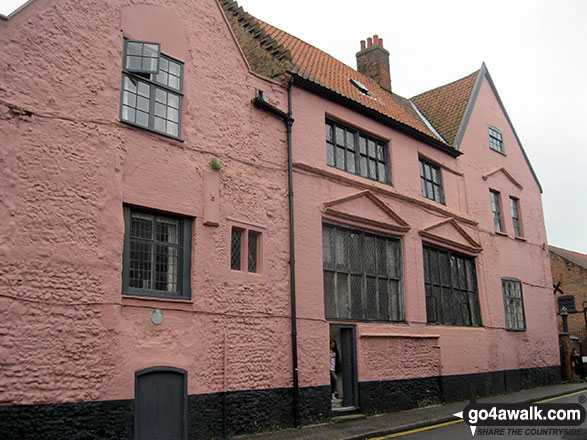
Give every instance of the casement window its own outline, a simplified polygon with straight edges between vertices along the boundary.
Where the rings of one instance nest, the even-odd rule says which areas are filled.
[[[489,126],[488,128],[489,140],[489,144],[491,149],[499,152],[505,155],[505,150],[503,140],[503,136],[501,132],[497,129],[493,127]]]
[[[124,206],[125,235],[124,240],[123,265],[123,294],[149,296],[180,299],[189,299],[191,295],[190,283],[191,263],[191,242],[192,220],[188,218],[170,215],[132,207]]]
[[[442,182],[441,171],[440,167],[424,159],[420,158],[419,160],[422,194],[426,198],[430,199],[442,204],[445,204]]]
[[[323,264],[325,316],[329,320],[362,321],[378,321],[387,322],[404,320],[404,304],[402,282],[402,268],[401,241],[396,238],[338,226],[324,224],[322,229],[323,245]]]
[[[123,63],[120,114],[121,121],[168,136],[181,139],[181,121],[183,90],[183,63],[162,54],[159,43],[125,40],[123,52]]]
[[[232,270],[243,271],[254,273],[260,273],[261,239],[262,235],[260,232],[237,227],[233,227],[231,234],[231,252],[230,265]]]
[[[331,121],[326,121],[326,138],[327,160],[328,165],[372,180],[384,183],[391,183],[388,147],[386,143],[357,130],[346,127],[338,123]]]
[[[477,286],[475,259],[457,254],[449,250],[423,245],[427,320],[428,324],[434,324],[464,326],[482,326]]]
[[[491,206],[494,223],[494,227],[496,232],[504,232],[502,217],[501,209],[500,194],[498,191],[490,190],[490,196]]]
[[[506,330],[526,330],[524,307],[522,292],[522,283],[516,279],[503,278],[502,281],[503,297],[505,310],[506,326]]]
[[[510,196],[510,205],[514,231],[516,237],[522,237],[522,231],[520,217],[519,203],[519,199]]]

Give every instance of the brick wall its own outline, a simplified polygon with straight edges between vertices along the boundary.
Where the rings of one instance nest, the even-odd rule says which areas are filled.
[[[553,280],[553,284],[556,285],[560,282],[559,288],[564,293],[556,292],[554,299],[558,311],[558,299],[562,296],[573,295],[575,300],[575,307],[577,311],[568,314],[569,334],[578,336],[583,346],[583,353],[587,352],[586,327],[585,317],[583,311],[583,302],[587,302],[587,269],[555,253],[551,249],[550,254]],[[562,331],[562,319],[558,317],[559,327]]]

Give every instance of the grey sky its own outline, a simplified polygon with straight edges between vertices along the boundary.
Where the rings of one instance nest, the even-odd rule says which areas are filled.
[[[587,254],[587,136],[583,133],[587,117],[584,105],[587,100],[587,58],[584,53],[587,40],[587,0],[494,0],[490,2],[473,0],[373,0],[366,2],[343,0],[285,2],[274,0],[242,0],[238,3],[251,14],[315,46],[354,68],[360,40],[378,34],[389,53],[393,92],[408,97],[461,78],[476,70],[485,62],[513,124],[543,187],[543,203],[549,244]],[[23,3],[15,0],[1,0],[0,13],[8,14],[12,4]]]

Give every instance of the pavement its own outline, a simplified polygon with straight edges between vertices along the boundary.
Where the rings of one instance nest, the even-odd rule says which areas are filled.
[[[290,440],[301,439],[324,440],[363,440],[424,427],[458,419],[451,414],[462,411],[469,401],[460,402],[431,406],[398,412],[375,415],[358,419],[353,419],[342,422],[332,421],[327,423],[305,426],[298,429],[293,428],[272,432],[266,432],[258,434],[234,437],[239,440]],[[478,399],[478,403],[529,403],[560,396],[587,389],[587,383],[569,382]]]

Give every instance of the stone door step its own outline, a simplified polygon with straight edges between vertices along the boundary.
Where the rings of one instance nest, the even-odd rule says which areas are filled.
[[[342,415],[333,417],[332,420],[335,423],[340,423],[359,420],[367,418],[366,417],[366,415],[362,414],[349,414],[347,415]],[[356,409],[352,407],[350,407],[354,410]]]

